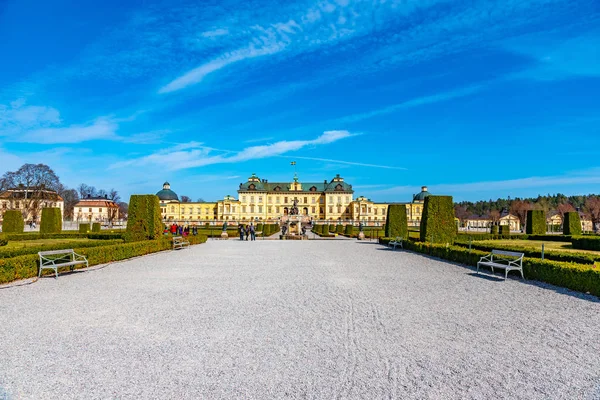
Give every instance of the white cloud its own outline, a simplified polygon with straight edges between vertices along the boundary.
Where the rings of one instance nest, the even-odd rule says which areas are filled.
[[[327,144],[353,136],[349,131],[327,131],[318,137],[312,140],[281,141],[266,145],[248,147],[240,151],[236,152],[211,148],[197,142],[191,142],[177,145],[150,155],[131,160],[114,163],[110,168],[115,169],[133,166],[141,167],[151,165],[158,165],[168,170],[178,170],[215,164],[232,163],[277,156],[293,151],[299,150],[306,147]],[[221,153],[214,156],[215,151]]]
[[[25,99],[18,99],[7,105],[0,104],[0,136],[4,135],[13,131],[18,128],[22,128],[26,129],[52,126],[61,123],[60,114],[55,108],[46,106],[27,106]]]
[[[201,32],[201,36],[207,38],[211,38],[226,35],[229,33],[229,30],[225,28],[219,28],[210,31],[206,31],[202,33]]]
[[[283,156],[287,158],[309,160],[316,161],[329,162],[337,164],[351,165],[356,166],[368,167],[377,168],[387,169],[402,170],[406,170],[408,168],[385,165],[381,165],[349,161],[331,159],[314,157],[294,156]]]

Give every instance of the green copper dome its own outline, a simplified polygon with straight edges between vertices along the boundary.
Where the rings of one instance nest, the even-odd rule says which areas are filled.
[[[170,185],[167,181],[163,185],[163,190],[160,191],[156,193],[160,200],[172,200],[179,201],[178,196],[175,192],[170,189]]]
[[[413,202],[418,201],[423,202],[425,199],[427,197],[431,195],[432,194],[428,192],[427,186],[423,186],[421,192],[413,196]]]

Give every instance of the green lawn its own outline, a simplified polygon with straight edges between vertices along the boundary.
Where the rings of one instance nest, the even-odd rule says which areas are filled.
[[[573,249],[571,243],[567,242],[537,241],[529,240],[487,240],[483,241],[478,241],[473,243],[483,244],[490,246],[498,245],[507,246],[517,249],[531,249],[541,251],[542,244],[544,244],[545,251],[553,251],[585,253],[589,254],[600,255],[600,251],[583,250]]]

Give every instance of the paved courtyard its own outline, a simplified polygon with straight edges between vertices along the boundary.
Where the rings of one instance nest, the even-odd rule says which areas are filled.
[[[549,286],[474,276],[472,270],[407,252],[390,251],[374,243],[349,241],[214,241],[185,250],[156,254],[110,265],[101,269],[43,279],[33,284],[0,290],[0,398],[16,399],[205,398],[269,399],[274,398],[345,399],[600,399],[600,303],[598,299]]]

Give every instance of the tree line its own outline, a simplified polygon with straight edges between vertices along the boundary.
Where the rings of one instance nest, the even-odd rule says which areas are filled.
[[[49,200],[47,190],[56,191],[64,199],[64,220],[74,220],[74,207],[82,198],[102,197],[114,201],[119,207],[119,212],[122,216],[127,213],[128,204],[121,201],[118,191],[112,188],[109,190],[99,189],[83,183],[76,188],[70,188],[64,185],[54,171],[48,166],[44,164],[25,164],[17,170],[5,172],[0,179],[0,193],[10,189],[20,189],[24,193],[23,197],[19,197],[20,208],[25,218],[28,214],[35,220],[39,219],[40,203]],[[8,207],[15,207],[15,203],[11,202]]]

